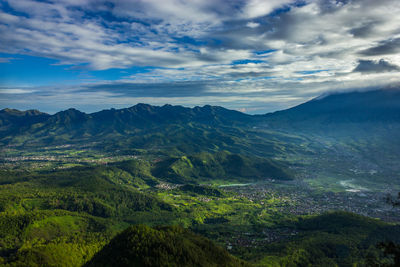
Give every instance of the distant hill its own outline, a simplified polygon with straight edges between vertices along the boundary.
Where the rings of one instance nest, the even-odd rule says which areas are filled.
[[[195,234],[188,230],[177,226],[161,227],[152,228],[144,225],[139,225],[130,227],[118,235],[98,253],[94,257],[86,266],[139,266],[148,267],[155,266],[159,267],[166,266],[199,266],[209,267],[248,266],[246,263],[232,256],[224,249],[215,245],[212,241]]]
[[[251,181],[261,181],[266,179],[291,180],[294,176],[284,163],[276,160],[233,154],[226,151],[222,151],[214,154],[205,152],[196,154],[178,157],[172,156],[151,164],[142,160],[131,160],[109,164],[108,169],[116,173],[123,171],[125,175],[120,175],[124,179],[113,181],[126,183],[134,185],[146,185],[153,186],[160,181],[178,184],[191,184],[191,185],[214,180],[228,181],[237,180],[246,182]]]
[[[381,90],[377,90],[358,92],[345,92],[323,95],[307,102],[289,109],[267,114],[262,116],[258,116],[260,120],[266,123],[267,127],[293,129],[300,130],[314,130],[319,133],[325,127],[332,127],[334,130],[338,125],[343,126],[375,124],[376,126],[396,124],[400,124],[400,90],[394,89],[385,89]]]
[[[287,171],[285,166],[277,161],[253,157],[248,157],[241,155],[233,154],[223,151],[214,154],[206,153],[205,152],[189,156],[175,157],[171,157],[156,164],[153,171],[154,176],[166,179],[171,182],[178,183],[183,183],[194,182],[217,179],[221,180],[232,179],[236,179],[244,181],[253,180],[260,180],[268,178],[286,180],[292,179],[292,175]]]

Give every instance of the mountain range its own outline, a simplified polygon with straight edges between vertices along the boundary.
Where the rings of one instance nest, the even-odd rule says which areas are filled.
[[[18,134],[17,130],[27,130],[33,133],[44,131],[50,132],[50,128],[60,131],[80,129],[94,135],[99,135],[105,132],[115,131],[122,134],[139,129],[155,127],[166,124],[184,124],[191,123],[217,127],[226,126],[246,126],[261,123],[266,123],[275,129],[291,126],[298,126],[315,123],[327,124],[344,123],[370,123],[375,122],[396,123],[400,122],[400,90],[394,89],[383,89],[379,90],[333,93],[321,96],[289,109],[263,115],[250,115],[216,106],[207,105],[200,107],[189,108],[181,106],[166,105],[162,106],[154,106],[140,103],[129,108],[104,110],[88,114],[72,108],[52,115],[35,110],[21,111],[7,108],[0,111],[0,132],[2,136],[9,134]]]
[[[380,139],[378,143],[384,143],[391,139],[395,147],[399,146],[400,112],[400,90],[390,89],[372,91],[336,93],[318,97],[307,102],[289,109],[263,115],[250,115],[216,106],[207,106],[190,108],[170,105],[156,106],[138,104],[129,108],[105,110],[89,114],[73,109],[62,111],[52,115],[35,110],[21,111],[10,109],[0,110],[0,146],[9,146],[24,148],[53,145],[73,144],[98,145],[97,149],[108,151],[118,150],[127,152],[131,149],[164,150],[180,153],[198,153],[203,151],[214,152],[225,150],[235,153],[254,154],[260,156],[272,156],[277,154],[298,152],[305,143],[315,143],[315,139],[336,138],[352,142],[356,139],[368,140],[369,138]],[[311,135],[319,137],[310,140]]]
[[[117,151],[121,154],[131,154],[143,149],[150,153],[167,153],[172,156],[199,153],[204,151],[213,153],[224,150],[238,154],[256,155],[262,157],[281,157],[291,154],[320,154],[330,149],[332,142],[342,147],[338,149],[348,149],[349,145],[355,150],[382,158],[382,148],[387,148],[392,155],[400,150],[400,89],[382,89],[380,90],[333,93],[321,96],[289,109],[261,115],[250,115],[216,106],[207,106],[190,108],[170,105],[156,106],[138,104],[129,108],[105,110],[89,114],[73,109],[62,111],[52,115],[35,110],[21,111],[10,109],[0,110],[0,148],[9,146],[23,150],[35,149],[39,147],[67,145],[85,146],[100,151],[113,152]],[[366,147],[368,143],[372,144],[370,150]]]

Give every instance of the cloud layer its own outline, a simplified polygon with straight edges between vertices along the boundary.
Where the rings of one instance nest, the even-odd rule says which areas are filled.
[[[169,103],[189,105],[204,104],[216,104],[238,109],[245,108],[254,112],[263,112],[287,107],[307,100],[329,90],[360,88],[371,86],[380,87],[398,83],[400,60],[400,2],[396,0],[309,0],[299,1],[291,0],[249,1],[225,0],[194,0],[190,1],[174,0],[63,0],[42,2],[31,0],[10,0],[0,2],[0,52],[7,55],[0,58],[0,64],[3,69],[13,62],[15,55],[25,55],[55,59],[58,65],[66,65],[70,69],[97,71],[113,69],[126,69],[118,78],[111,80],[104,79],[67,86],[62,84],[36,87],[19,88],[20,84],[4,85],[0,90],[0,103],[3,107],[12,102],[17,108],[32,105],[56,111],[74,103],[85,110],[113,106],[124,106],[141,102],[157,104]],[[132,67],[147,69],[140,72],[129,72]],[[31,100],[24,102],[21,96],[26,93]],[[98,99],[99,103],[93,104],[92,99]]]

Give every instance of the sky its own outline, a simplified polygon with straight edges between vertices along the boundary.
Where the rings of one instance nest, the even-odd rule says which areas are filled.
[[[86,112],[92,112],[104,109],[129,107],[139,103],[158,105],[170,104],[188,106],[217,105],[253,114],[259,114],[287,108],[302,103],[327,92],[379,88],[400,88],[400,1],[396,0],[164,0],[0,0],[0,108],[35,109],[51,113],[73,107]]]

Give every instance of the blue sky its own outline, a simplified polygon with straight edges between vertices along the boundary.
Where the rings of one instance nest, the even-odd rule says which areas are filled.
[[[372,87],[397,87],[399,83],[400,57],[400,1],[396,0],[207,0],[61,0],[54,1],[20,0],[0,0],[0,108],[37,109],[52,113],[72,107],[88,112],[109,108],[129,107],[139,102],[160,105],[168,103],[189,106],[212,104],[251,113],[263,113],[291,107],[329,91],[362,89]]]

